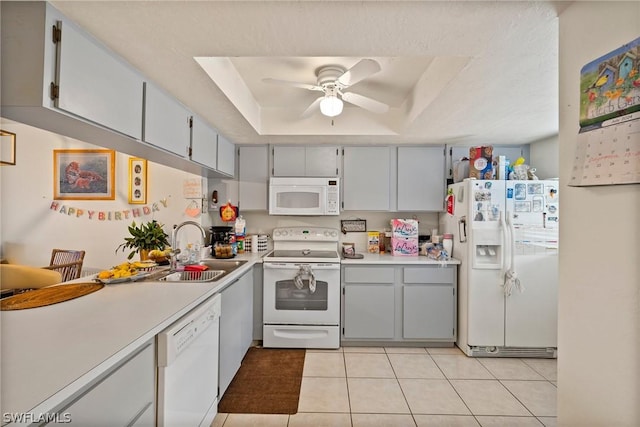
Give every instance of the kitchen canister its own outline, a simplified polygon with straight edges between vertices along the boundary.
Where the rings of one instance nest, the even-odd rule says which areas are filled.
[[[442,242],[443,248],[447,253],[448,257],[450,258],[452,257],[453,239],[453,234],[448,233],[444,233],[443,236]]]
[[[258,251],[259,252],[267,251],[268,245],[268,236],[266,235],[258,235],[258,239],[257,243]]]

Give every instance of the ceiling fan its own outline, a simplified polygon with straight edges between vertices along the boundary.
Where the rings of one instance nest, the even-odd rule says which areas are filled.
[[[319,97],[302,113],[302,117],[307,117],[319,108],[322,114],[331,117],[341,114],[344,101],[375,113],[384,113],[388,111],[389,106],[379,101],[353,92],[345,91],[351,86],[367,78],[381,70],[379,63],[372,59],[362,59],[349,69],[336,65],[323,66],[316,71],[317,85],[269,78],[263,78],[263,82],[290,86],[325,93]]]

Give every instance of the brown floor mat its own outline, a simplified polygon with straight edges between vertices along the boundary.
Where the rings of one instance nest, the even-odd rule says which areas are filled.
[[[218,413],[249,413],[272,414],[293,414],[297,413],[302,375],[304,366],[305,350],[301,349],[270,349],[251,347],[247,353],[242,364],[218,405]]]

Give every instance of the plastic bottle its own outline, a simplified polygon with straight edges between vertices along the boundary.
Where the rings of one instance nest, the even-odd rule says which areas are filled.
[[[240,215],[236,220],[234,225],[236,240],[235,239],[236,247],[236,253],[242,254],[245,252],[244,247],[246,228],[246,223],[245,219]]]
[[[445,233],[444,235],[443,233],[443,240],[442,242],[443,248],[447,253],[448,258],[452,258],[453,240],[453,235],[449,233]]]

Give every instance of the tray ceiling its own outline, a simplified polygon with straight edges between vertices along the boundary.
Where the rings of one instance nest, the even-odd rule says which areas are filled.
[[[443,2],[315,1],[184,1],[120,2],[53,1],[53,5],[236,143],[398,143],[521,144],[544,138],[558,133],[558,14],[565,4],[553,2],[449,1]],[[332,119],[317,113],[303,119],[299,116],[317,96],[318,92],[264,83],[262,79],[271,78],[315,84],[317,67],[334,63],[348,68],[364,57],[377,60],[382,71],[351,87],[351,91],[388,103],[390,111],[378,115],[346,103],[343,114]]]

